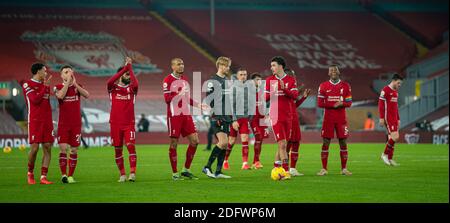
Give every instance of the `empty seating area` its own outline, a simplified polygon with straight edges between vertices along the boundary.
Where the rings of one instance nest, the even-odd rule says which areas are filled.
[[[443,34],[448,30],[448,23],[449,17],[448,12],[449,2],[441,0],[421,1],[376,0],[372,0],[368,6],[369,9],[374,13],[379,15],[400,30],[410,36],[421,44],[430,49],[432,49],[436,47],[445,39]]]
[[[107,7],[102,7],[107,1],[94,1],[77,0],[66,2],[43,0],[38,3],[30,0],[18,0],[14,3],[0,3],[0,24],[9,34],[0,36],[0,48],[6,53],[0,54],[0,60],[5,62],[0,75],[0,81],[30,79],[30,65],[38,60],[47,65],[49,73],[53,75],[51,86],[61,83],[59,68],[66,63],[74,66],[77,80],[90,92],[91,97],[81,103],[95,131],[109,131],[109,119],[110,103],[106,82],[123,63],[124,56],[130,56],[133,60],[133,68],[139,82],[139,88],[136,104],[136,122],[143,113],[151,120],[151,131],[166,131],[165,121],[166,109],[162,91],[162,81],[171,71],[170,62],[173,57],[183,58],[185,65],[185,73],[190,81],[203,84],[216,70],[215,57],[222,56],[232,57],[232,71],[240,67],[246,68],[250,73],[259,72],[265,76],[271,75],[270,60],[273,56],[280,55],[287,59],[288,67],[296,71],[298,81],[311,89],[314,98],[320,82],[328,80],[328,65],[340,64],[343,79],[352,85],[353,100],[365,105],[374,105],[378,97],[374,81],[384,74],[392,72],[406,73],[409,78],[433,78],[448,74],[448,11],[436,8],[444,1],[432,0],[426,4],[421,1],[391,0],[278,0],[230,0],[216,1],[215,22],[215,34],[211,35],[209,0],[170,0],[136,1],[118,0],[108,1]],[[308,107],[299,110],[302,126],[316,126],[321,112],[312,101]],[[0,125],[0,134],[10,133],[19,134],[20,129],[10,115],[0,112],[0,118],[5,124]],[[429,51],[424,57],[418,58],[418,41],[425,44]],[[58,116],[57,103],[53,103],[53,120]],[[375,8],[382,13],[377,15],[371,8]],[[201,72],[194,77],[193,72]],[[378,16],[383,13],[389,17]]]
[[[9,34],[0,37],[0,47],[9,54],[0,54],[0,59],[7,62],[0,76],[0,80],[20,80],[30,78],[30,65],[37,60],[49,65],[49,73],[53,74],[52,85],[60,83],[59,67],[65,64],[74,65],[78,81],[90,91],[93,98],[108,99],[106,84],[109,77],[114,74],[119,67],[123,65],[123,59],[126,54],[134,59],[134,69],[141,84],[139,94],[139,98],[162,99],[162,81],[165,76],[170,73],[170,60],[174,57],[179,57],[185,60],[186,67],[185,71],[189,76],[194,71],[201,71],[206,77],[215,69],[215,65],[159,20],[143,8],[139,9],[67,9],[44,9],[28,8],[24,9],[12,8],[0,8],[0,25],[8,30]],[[79,47],[77,51],[74,47]],[[106,46],[109,50],[104,50]]]
[[[16,122],[12,116],[5,112],[1,111],[0,112],[0,118],[1,122],[0,127],[0,134],[22,134],[26,133],[16,124]]]
[[[236,67],[246,67],[252,72],[270,73],[270,59],[276,55],[284,56],[287,60],[289,67],[297,71],[299,81],[315,92],[320,83],[328,79],[327,72],[328,65],[335,63],[341,65],[343,78],[351,83],[354,93],[354,100],[364,100],[378,97],[370,88],[372,80],[377,78],[380,73],[400,70],[408,65],[415,58],[416,52],[415,43],[381,20],[367,12],[307,12],[250,11],[242,10],[238,11],[220,10],[216,11],[216,31],[214,36],[210,36],[209,10],[179,10],[173,9],[166,12],[165,16],[179,22],[178,25],[189,28],[205,42],[217,51],[232,58]]]
[[[410,31],[412,35],[416,36],[424,41],[427,47],[433,48],[439,45],[442,41],[443,37],[443,33],[448,30],[448,26],[449,16],[448,12],[402,12],[396,11],[394,12],[389,12],[391,16],[397,20],[403,26]]]

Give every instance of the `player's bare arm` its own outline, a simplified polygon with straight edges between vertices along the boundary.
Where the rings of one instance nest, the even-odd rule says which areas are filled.
[[[334,108],[344,107],[343,106],[343,102],[340,100],[334,104]]]
[[[126,57],[125,60],[125,65],[131,64],[132,63],[132,59],[130,57]]]
[[[380,119],[379,121],[379,125],[382,127],[385,127],[385,119]]]
[[[238,121],[234,121],[232,124],[232,127],[237,131],[238,131],[240,126],[239,125]]]
[[[125,66],[129,67],[128,68],[129,74],[129,80],[130,80],[129,84],[132,89],[136,95],[138,88],[139,84],[137,79],[132,68],[132,62],[131,58],[127,57],[126,59]]]
[[[64,82],[63,88],[61,90],[57,90],[55,94],[58,99],[63,99],[66,95],[72,79],[63,79],[63,84]]]
[[[303,100],[307,98],[310,94],[311,93],[311,89],[305,89],[302,94],[301,96],[300,94],[297,100],[302,100],[303,98]]]
[[[211,109],[212,108],[208,105],[204,103],[200,104],[199,103],[199,108],[203,111],[210,111]]]
[[[52,77],[52,75],[51,74],[47,75],[44,79],[44,85],[46,86],[50,86],[50,81]]]
[[[72,75],[73,84],[77,89],[79,91],[80,95],[87,99],[88,97],[89,99],[89,95],[90,95],[88,91],[79,85],[76,80],[75,76]]]
[[[303,93],[303,97],[307,98],[310,94],[311,93],[311,89],[305,89],[305,91]]]
[[[118,72],[110,78],[107,82],[108,91],[109,90],[111,90],[114,86],[115,82],[120,79],[122,75],[130,70],[132,64],[126,63],[126,65]]]
[[[299,107],[308,97],[311,91],[311,89],[305,89],[302,94],[303,95],[299,95],[299,96],[295,102],[296,107]]]

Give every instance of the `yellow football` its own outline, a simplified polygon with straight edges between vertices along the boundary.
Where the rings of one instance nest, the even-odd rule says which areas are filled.
[[[281,167],[275,167],[274,169],[273,167],[271,174],[271,178],[276,181],[284,179],[286,176],[286,171]]]
[[[26,148],[27,147],[23,144],[22,143],[19,147],[20,152],[21,151],[24,151]]]
[[[3,152],[6,153],[10,153],[12,151],[11,147],[7,146],[3,148]]]

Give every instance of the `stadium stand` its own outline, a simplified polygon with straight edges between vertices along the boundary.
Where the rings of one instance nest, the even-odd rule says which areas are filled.
[[[437,46],[442,40],[442,34],[448,30],[448,22],[449,18],[448,13],[442,12],[419,12],[421,13],[413,12],[390,12],[391,16],[400,22],[407,29],[415,36],[419,39],[423,39],[427,46],[432,48]]]
[[[400,70],[408,65],[415,56],[416,52],[414,43],[376,17],[364,12],[285,12],[263,11],[237,11],[217,10],[216,15],[216,35],[212,38],[209,33],[209,10],[168,10],[165,16],[177,22],[181,26],[187,27],[220,52],[233,58],[239,66],[244,66],[253,71],[258,71],[269,73],[269,59],[275,55],[283,55],[287,60],[289,65],[300,74],[299,78],[306,86],[317,90],[318,85],[327,77],[327,64],[332,63],[340,64],[346,80],[352,83],[353,91],[359,93],[354,95],[354,100],[362,100],[376,97],[375,93],[368,87],[373,79],[377,78],[379,73],[395,70]],[[376,47],[382,43],[385,47]]]
[[[448,57],[449,53],[448,49],[448,40],[439,46],[430,51],[423,57],[419,59],[413,61],[413,64],[406,69],[407,77],[412,78],[425,78],[430,79],[437,76],[444,74],[449,69]]]
[[[0,134],[24,134],[24,132],[16,123],[16,122],[13,117],[6,112],[0,111],[0,118],[1,122],[0,127]]]
[[[185,58],[186,72],[209,70],[215,66],[156,19],[147,13],[144,9],[138,10],[133,9],[125,10],[107,9],[103,10],[97,9],[77,9],[40,10],[30,9],[25,10],[3,9],[0,24],[9,30],[10,35],[1,37],[1,48],[11,53],[1,55],[0,59],[9,63],[0,79],[12,79],[29,78],[29,66],[33,61],[40,60],[50,63],[56,63],[50,71],[57,72],[61,63],[68,63],[75,64],[77,71],[104,66],[101,62],[108,62],[111,69],[104,69],[103,72],[115,70],[122,64],[121,53],[130,53],[136,62],[135,69],[140,69],[139,79],[143,85],[151,85],[146,88],[142,88],[142,92],[139,96],[143,98],[147,97],[151,98],[160,95],[160,83],[168,71],[169,63],[175,52],[180,57]],[[105,83],[107,79],[103,73],[83,74],[79,75],[78,81],[85,84],[95,98],[107,98]],[[106,46],[119,48],[113,52],[102,51],[94,46],[91,38],[103,38],[102,32],[113,36]],[[78,55],[74,53],[66,55],[63,47],[67,47],[76,41],[81,42],[85,48],[91,47],[92,52],[80,50]],[[60,41],[67,41],[60,45],[53,44],[52,40],[43,38],[37,39],[43,35],[52,35],[61,37]],[[101,60],[105,52],[111,57],[108,61]],[[52,84],[60,80],[55,77]],[[88,38],[83,40],[81,35]],[[48,47],[54,47],[51,51]],[[95,56],[88,59],[87,56]]]
[[[448,40],[433,50],[426,56],[423,59],[417,60],[410,66],[406,70],[406,78],[400,91],[399,105],[400,117],[402,117],[402,122],[401,127],[404,128],[418,121],[440,109],[448,106],[449,100],[449,85],[448,81],[449,75],[449,63]],[[379,92],[382,87],[389,81],[387,80],[375,80],[373,84],[375,89]]]
[[[437,0],[431,1],[387,1],[379,0],[377,1],[372,1],[368,8],[375,13],[379,15],[401,30],[406,33],[411,37],[430,49],[434,48],[442,42],[443,38],[442,34],[448,30],[448,1],[441,1]]]
[[[143,8],[139,1],[119,0],[98,0],[94,1],[86,0],[75,0],[65,1],[43,0],[38,1],[32,0],[16,0],[14,1],[1,1],[0,6],[5,7],[12,7],[10,6],[19,7],[47,8],[51,7],[54,8],[103,8],[103,9],[107,8],[132,9],[132,8],[139,9]]]
[[[408,73],[408,77],[422,72],[425,66],[427,80],[448,75],[448,40],[431,49],[425,57],[417,58],[417,38],[410,39],[411,33],[398,30],[398,25],[371,13],[366,6],[377,6],[386,12],[403,18],[403,27],[409,26],[430,40],[446,39],[442,32],[448,29],[448,19],[443,22],[432,16],[422,22],[415,18],[436,11],[435,0],[421,8],[424,3],[413,1],[415,7],[409,7],[410,1],[394,0],[390,1],[330,0],[309,1],[305,0],[281,0],[277,1],[257,0],[230,0],[216,1],[215,37],[210,35],[209,0],[172,0],[134,1],[118,0],[108,1],[107,8],[104,1],[75,0],[67,2],[44,0],[38,3],[30,0],[18,0],[13,3],[0,2],[0,24],[9,34],[0,36],[0,46],[6,53],[0,55],[0,60],[6,61],[0,76],[0,81],[30,79],[29,65],[37,60],[48,64],[53,75],[52,85],[59,82],[58,70],[61,65],[69,63],[75,67],[78,82],[82,83],[91,93],[91,99],[83,101],[83,107],[95,131],[109,131],[108,121],[110,106],[105,82],[122,63],[123,55],[130,55],[135,61],[134,68],[140,82],[136,108],[136,118],[145,113],[151,123],[151,131],[166,132],[165,119],[166,108],[161,92],[161,81],[168,73],[170,59],[175,56],[183,58],[186,66],[185,72],[192,81],[192,72],[200,70],[202,82],[215,72],[214,58],[220,55],[232,57],[234,69],[241,66],[246,67],[250,72],[259,71],[266,75],[270,74],[269,59],[275,55],[281,55],[286,58],[290,67],[297,71],[298,79],[315,93],[320,82],[327,79],[327,65],[333,63],[341,64],[344,79],[352,83],[354,106],[373,104],[378,96],[376,84],[371,83],[382,74],[395,71]],[[308,129],[316,129],[322,111],[317,109],[314,97],[310,97],[302,106],[300,111],[301,123]],[[408,92],[414,92],[415,83],[411,82]],[[56,100],[52,117],[57,117]],[[440,16],[448,16],[448,11],[441,11]],[[421,24],[437,24],[422,28]],[[201,116],[197,116],[195,121],[202,122]],[[360,118],[355,116],[355,127]],[[206,126],[200,126],[199,130],[205,130]],[[403,15],[412,14],[413,19]]]
[[[185,71],[192,81],[192,72],[197,71],[202,72],[204,81],[215,69],[215,65],[169,28],[158,19],[151,15],[142,7],[138,9],[133,8],[129,9],[67,8],[34,8],[0,7],[0,23],[10,34],[0,37],[0,47],[8,54],[1,54],[0,59],[6,62],[0,76],[0,81],[7,80],[14,80],[19,81],[30,78],[29,66],[36,61],[41,61],[48,65],[53,76],[51,86],[60,83],[59,68],[64,64],[72,64],[75,68],[78,82],[84,85],[91,94],[91,100],[85,100],[88,108],[97,108],[109,114],[109,97],[106,88],[106,82],[109,76],[115,73],[118,67],[122,65],[124,54],[130,55],[134,61],[134,69],[140,83],[140,88],[138,96],[137,114],[160,115],[165,114],[165,104],[163,107],[162,86],[162,80],[170,71],[170,61],[174,56],[184,58],[186,67]],[[110,131],[107,122],[95,126],[97,131]],[[159,131],[165,130],[165,124],[161,123],[152,126]],[[151,101],[154,106],[150,106],[147,101]],[[53,117],[57,117],[56,108]]]
[[[439,109],[419,119],[414,123],[409,125],[404,128],[405,131],[419,131],[419,130],[416,125],[416,123],[421,123],[425,120],[429,121],[431,125],[433,131],[449,131],[449,110],[448,106]]]

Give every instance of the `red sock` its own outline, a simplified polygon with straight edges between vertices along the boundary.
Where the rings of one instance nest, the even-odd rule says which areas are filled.
[[[262,140],[258,133],[257,135],[255,135],[254,153],[254,159],[253,163],[259,162],[260,160],[260,154],[261,152]]]
[[[65,153],[60,153],[59,156],[59,164],[61,172],[62,175],[66,175],[67,173],[67,154]]]
[[[395,143],[392,139],[389,139],[387,143],[386,144],[386,145],[385,149],[384,154],[388,155],[390,154],[390,150],[394,147]]]
[[[289,161],[290,160],[286,159],[282,161],[282,166],[285,171],[289,171]]]
[[[186,152],[186,156],[185,167],[186,169],[190,169],[191,164],[192,162],[197,149],[197,145],[192,145],[190,143]]]
[[[388,155],[388,159],[392,159],[393,155],[393,153],[395,142],[391,139],[393,138],[389,139],[386,145],[385,149],[384,154]]]
[[[45,176],[46,178],[48,171],[48,167],[41,167],[41,176]]]
[[[290,153],[292,146],[292,142],[290,141],[287,142],[286,150],[288,157],[290,157]]]
[[[137,156],[135,146],[134,144],[128,144],[127,147],[129,154],[130,172],[131,173],[136,173],[137,160]]]
[[[389,154],[388,155],[388,159],[390,160],[394,159],[393,158],[395,148],[394,145],[391,149]]]
[[[120,172],[121,176],[126,174],[125,173],[124,162],[122,149],[115,149],[115,160]]]
[[[327,170],[328,153],[329,146],[325,145],[322,145],[322,150],[321,155],[322,165],[323,169]]]
[[[178,172],[177,169],[177,150],[174,148],[169,148],[169,157],[173,173],[177,173]]]
[[[281,161],[275,161],[274,163],[274,167],[277,168],[277,167],[281,167],[282,163]]]
[[[299,142],[294,142],[293,141],[292,146],[290,157],[290,167],[292,168],[296,168],[297,160],[298,162],[299,153],[298,155],[299,147]]]
[[[69,163],[69,172],[68,176],[73,176],[77,163],[77,154],[70,154]]]
[[[243,162],[248,162],[248,155],[249,153],[248,142],[242,142],[242,154]]]
[[[225,157],[225,161],[228,161],[229,157],[234,146],[235,145],[228,144],[228,149],[226,151]]]
[[[342,169],[345,169],[347,164],[348,156],[348,151],[346,146],[342,146],[340,147],[341,151],[340,149],[341,166]]]
[[[29,161],[28,166],[28,172],[33,173],[34,171],[34,163],[30,163]]]

